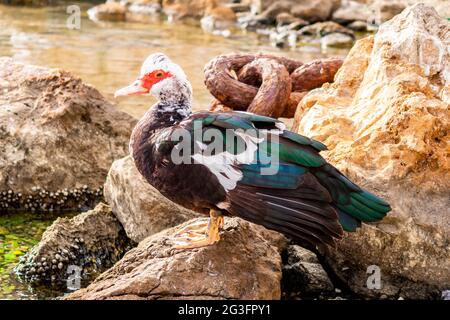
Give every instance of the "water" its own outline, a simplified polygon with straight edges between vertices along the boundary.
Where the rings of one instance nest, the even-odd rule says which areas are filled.
[[[38,242],[46,228],[51,224],[56,217],[48,215],[44,216],[28,213],[5,215],[0,216],[0,299],[41,299],[58,296],[62,292],[57,292],[47,288],[32,288],[21,282],[16,278],[13,269],[21,257]],[[74,216],[72,214],[67,216]]]
[[[83,12],[80,30],[71,30],[66,27],[66,6],[62,4],[53,7],[39,8],[13,7],[0,5],[0,56],[10,56],[20,62],[68,70],[94,86],[108,99],[117,104],[118,108],[139,118],[153,102],[150,97],[135,97],[114,101],[113,94],[115,90],[128,84],[134,80],[144,59],[151,53],[160,51],[165,53],[182,66],[191,81],[194,91],[194,110],[206,109],[212,98],[204,86],[203,66],[216,55],[235,51],[252,52],[270,52],[305,61],[327,56],[345,56],[348,50],[333,50],[324,55],[318,45],[303,46],[294,50],[281,50],[271,47],[265,37],[260,37],[253,33],[238,33],[229,38],[224,38],[204,33],[197,25],[177,24],[169,24],[161,18],[155,18],[150,24],[134,23],[91,22],[87,17],[86,10],[93,5],[80,3]],[[39,240],[46,227],[51,224],[52,219],[48,218],[43,219],[29,214],[0,217],[0,299],[41,298],[49,298],[53,295],[44,290],[32,290],[25,285],[18,282],[12,274],[12,270],[20,257]]]
[[[242,33],[226,38],[205,33],[197,25],[177,24],[170,24],[156,17],[152,23],[108,22],[95,23],[87,18],[86,9],[93,5],[81,3],[82,17],[80,30],[69,30],[66,26],[66,7],[62,5],[48,8],[31,8],[0,6],[0,55],[14,57],[17,61],[56,68],[61,68],[70,71],[95,87],[110,101],[114,101],[113,94],[115,90],[128,84],[136,78],[141,64],[150,53],[161,51],[167,54],[174,61],[180,64],[187,74],[194,88],[194,106],[196,110],[206,109],[212,98],[204,85],[203,67],[209,60],[218,55],[235,51],[252,52],[262,51],[275,53],[305,61],[332,55],[345,56],[346,50],[335,50],[322,54],[319,46],[305,46],[293,51],[284,51],[271,47],[266,37],[259,36],[254,33]],[[139,118],[153,102],[149,97],[132,97],[115,101],[119,108]]]

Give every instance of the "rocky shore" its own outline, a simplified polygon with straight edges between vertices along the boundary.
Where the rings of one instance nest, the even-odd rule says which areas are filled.
[[[110,267],[135,245],[126,235],[122,226],[107,205],[100,203],[93,210],[82,213],[70,219],[66,218],[59,218],[45,231],[39,244],[25,255],[16,269],[18,276],[32,285],[40,285],[65,286],[71,266],[80,270],[81,280],[86,281],[91,280],[102,271]]]
[[[414,297],[423,298],[430,294],[440,295],[439,290],[448,287],[450,282],[448,251],[450,240],[450,167],[448,151],[450,147],[450,60],[450,22],[440,18],[433,8],[420,4],[409,8],[399,15],[382,25],[376,35],[358,41],[352,49],[343,65],[336,75],[335,82],[312,91],[302,100],[297,110],[294,129],[325,142],[330,150],[326,155],[327,159],[360,184],[381,194],[392,205],[392,211],[376,228],[365,226],[355,233],[347,234],[334,253],[328,256],[336,272],[348,283],[364,290],[366,295],[377,294],[358,285],[366,277],[367,266],[371,264],[379,266],[383,271],[386,284],[385,289],[378,292],[390,296],[407,292]]]
[[[174,22],[186,20],[199,20],[204,31],[229,37],[237,29],[253,31],[268,36],[272,44],[279,47],[293,47],[300,46],[304,43],[316,43],[324,48],[331,47],[347,47],[352,46],[358,33],[376,30],[379,26],[401,12],[408,6],[417,3],[425,3],[435,7],[440,15],[444,18],[450,17],[450,7],[445,0],[397,0],[393,1],[381,0],[242,0],[234,1],[224,0],[109,0],[104,4],[98,5],[89,10],[89,16],[94,20],[125,21],[152,21],[152,17],[161,16],[169,21]]]
[[[450,23],[429,6],[419,4],[408,8],[380,26],[376,34],[357,41],[335,75],[334,82],[315,87],[303,96],[296,109],[293,130],[324,142],[329,149],[324,156],[361,186],[380,195],[391,203],[393,211],[381,223],[365,225],[355,233],[347,234],[336,247],[314,252],[304,249],[277,233],[237,218],[227,218],[218,245],[185,251],[174,250],[170,237],[192,219],[202,220],[197,214],[177,206],[166,199],[144,181],[127,155],[128,136],[137,120],[117,110],[93,88],[66,72],[18,64],[7,58],[0,59],[0,134],[3,138],[0,147],[0,185],[7,187],[0,191],[0,212],[13,209],[55,210],[92,206],[104,198],[105,202],[70,219],[58,219],[47,230],[40,243],[23,258],[16,270],[23,280],[32,284],[44,282],[48,285],[56,285],[67,276],[68,266],[79,266],[85,275],[83,288],[68,295],[66,299],[342,299],[350,298],[377,299],[442,299],[442,292],[450,288],[448,249],[450,241],[450,169],[448,151],[450,147]],[[343,1],[328,1],[335,6],[316,6],[324,10],[328,8],[326,19],[337,15],[346,28],[357,20],[344,19]],[[284,1],[295,18],[305,20],[312,34],[314,23],[328,23],[308,15],[292,2]],[[237,16],[247,10],[244,3],[229,5],[225,1],[217,3],[232,9]],[[380,285],[370,286],[368,280],[374,269],[381,272]],[[174,12],[181,10],[179,1],[160,2],[161,10],[166,10],[168,2]],[[258,1],[261,12],[278,2]],[[246,4],[252,9],[257,1]],[[199,9],[197,15],[207,14]],[[21,197],[11,201],[19,192]]]
[[[84,83],[78,78],[65,71],[49,69],[17,63],[10,58],[0,58],[0,138],[0,213],[23,211],[42,212],[52,212],[92,208],[102,198],[104,181],[112,162],[127,154],[129,137],[136,120],[127,114],[119,111],[94,88]]]

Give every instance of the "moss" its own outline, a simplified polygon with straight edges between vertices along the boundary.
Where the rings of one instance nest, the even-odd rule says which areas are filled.
[[[19,214],[4,215],[0,216],[0,299],[15,299],[19,298],[32,297],[32,293],[28,291],[27,287],[18,281],[13,273],[13,269],[17,264],[22,256],[31,248],[37,244],[46,228],[52,223],[54,217],[49,216],[43,217],[29,213]]]

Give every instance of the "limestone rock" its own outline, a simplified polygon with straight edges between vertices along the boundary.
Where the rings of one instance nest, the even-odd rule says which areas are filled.
[[[233,12],[238,13],[246,12],[250,11],[250,5],[242,2],[238,3],[230,2],[232,3],[226,3],[225,6],[231,9]]]
[[[317,22],[324,21],[328,20],[334,11],[338,8],[340,4],[340,0],[310,0],[306,1],[298,1],[297,4],[292,7],[291,13],[295,16],[299,18],[303,19],[312,23]]]
[[[275,21],[276,19],[276,22],[277,26],[281,26],[297,24],[300,25],[302,24],[303,26],[308,24],[308,22],[307,22],[302,19],[297,18],[293,16],[289,13],[288,12],[284,12],[277,15]]]
[[[256,19],[259,20],[266,20],[270,23],[274,22],[277,16],[283,13],[289,13],[291,10],[293,3],[290,1],[283,0],[285,1],[279,1],[275,2],[262,12]]]
[[[366,4],[355,1],[349,0],[344,0],[341,5],[332,15],[332,20],[338,23],[344,24],[348,24],[355,21],[368,21],[373,14],[372,9]]]
[[[391,1],[383,0],[371,0],[369,3],[370,7],[373,11],[377,19],[382,21],[378,22],[383,22],[389,20],[408,6],[414,5],[418,3],[422,3],[428,6],[432,6],[441,17],[446,18],[450,18],[450,6],[448,0],[395,0]]]
[[[245,13],[241,15],[238,19],[238,23],[242,28],[249,29],[254,31],[259,30],[264,30],[269,25],[275,24],[278,16],[283,14],[290,15],[290,11],[292,7],[293,1],[284,0],[282,1],[275,1],[261,12],[257,10],[250,13]]]
[[[164,13],[168,15],[170,20],[176,20],[188,18],[200,18],[204,16],[209,11],[227,2],[226,0],[163,0],[162,3]]]
[[[80,268],[82,279],[89,280],[95,275],[111,266],[121,258],[126,251],[130,249],[132,244],[126,236],[124,230],[107,205],[100,203],[92,210],[78,215],[72,218],[58,218],[44,233],[40,242],[26,254],[16,269],[17,272],[24,281],[36,284],[66,285],[64,279],[68,278],[68,269],[71,265]]]
[[[375,1],[373,5],[372,6],[375,10],[376,17],[376,21],[380,24],[387,21],[391,19],[395,16],[400,13],[406,8],[406,4],[401,1],[383,0],[381,1]]]
[[[86,288],[75,292],[66,299],[210,299],[280,299],[281,293],[280,287],[282,263],[280,253],[286,245],[285,239],[279,234],[249,223],[237,218],[226,219],[224,230],[221,234],[221,240],[216,245],[192,250],[173,250],[170,238],[177,228],[169,229],[145,239],[135,248],[130,251],[113,267],[100,276]]]
[[[10,58],[0,58],[0,189],[5,195],[0,201],[0,212],[11,210],[34,210],[39,211],[73,209],[91,205],[101,199],[101,190],[111,163],[127,154],[129,137],[136,120],[127,114],[118,110],[110,103],[94,88],[67,72],[17,63]]]
[[[90,19],[96,21],[122,21],[145,22],[153,21],[157,14],[161,12],[162,8],[159,0],[120,0],[114,1],[108,0],[106,3],[98,5],[88,10],[87,12]]]
[[[297,245],[290,245],[286,251],[287,260],[283,268],[283,290],[287,295],[298,294],[303,298],[330,295],[334,294],[334,286],[325,270],[324,270],[317,257],[314,253]]]
[[[322,37],[328,35],[328,34],[339,33],[349,36],[353,38],[354,36],[353,31],[337,23],[330,21],[324,22],[318,22],[304,27],[299,30],[299,34],[304,35],[318,37]]]
[[[320,39],[322,48],[325,49],[328,47],[339,47],[337,48],[345,47],[349,47],[353,44],[354,40],[355,39],[347,34],[345,34],[336,32],[334,33],[330,33],[326,35]]]
[[[234,27],[236,23],[236,15],[233,10],[225,6],[219,6],[209,10],[205,12],[205,16],[201,20],[201,26],[204,31],[210,32],[214,33],[214,31],[224,30],[228,30]]]
[[[113,212],[124,227],[129,238],[136,242],[139,242],[148,236],[179,224],[198,215],[198,214],[177,205],[163,196],[145,180],[137,170],[131,157],[129,156],[114,162],[107,177],[104,189],[105,198],[107,202],[112,208]]]
[[[254,14],[259,14],[261,13],[272,5],[277,2],[281,2],[278,0],[242,0],[241,2],[250,6],[251,12]],[[282,0],[285,2],[287,1],[293,3],[298,0]]]
[[[115,2],[106,2],[108,3],[101,4],[92,8],[90,8],[87,12],[90,19],[95,21],[96,20],[121,21],[125,21],[126,17],[126,12],[127,10],[125,6],[119,3]]]
[[[332,263],[334,269],[339,270],[345,262],[354,266],[350,274],[365,273],[368,265],[378,265],[385,276],[403,280],[395,282],[396,289],[389,292],[407,292],[413,282],[437,288],[450,287],[450,261],[448,257],[450,238],[450,156],[450,50],[450,22],[441,18],[433,8],[419,4],[405,10],[399,15],[381,26],[377,35],[357,41],[335,77],[335,82],[312,91],[303,98],[297,110],[294,130],[324,142],[331,150],[323,155],[357,183],[385,199],[390,203],[393,209],[388,217],[375,226],[364,226],[358,232],[348,235],[339,244]],[[357,290],[376,296],[379,291],[363,290],[366,282],[359,282]],[[423,292],[423,296],[430,292],[435,292],[430,289]]]
[[[2,0],[1,2],[4,4],[10,5],[27,6],[38,7],[50,5],[54,2],[51,0]]]
[[[348,28],[353,31],[364,32],[365,32],[368,30],[368,26],[367,22],[361,21],[354,21],[347,25],[347,29]]]

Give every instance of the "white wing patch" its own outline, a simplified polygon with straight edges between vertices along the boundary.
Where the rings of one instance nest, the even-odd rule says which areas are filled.
[[[236,186],[238,181],[242,180],[243,174],[235,165],[242,164],[249,164],[253,162],[258,148],[258,144],[265,140],[262,138],[258,138],[242,132],[236,131],[235,134],[239,136],[244,140],[246,147],[245,151],[239,154],[235,155],[226,151],[210,156],[206,156],[202,153],[198,153],[192,156],[192,158],[196,163],[203,164],[218,178],[219,182],[226,191],[233,190]],[[197,142],[197,144],[202,151],[206,150],[207,145]]]

